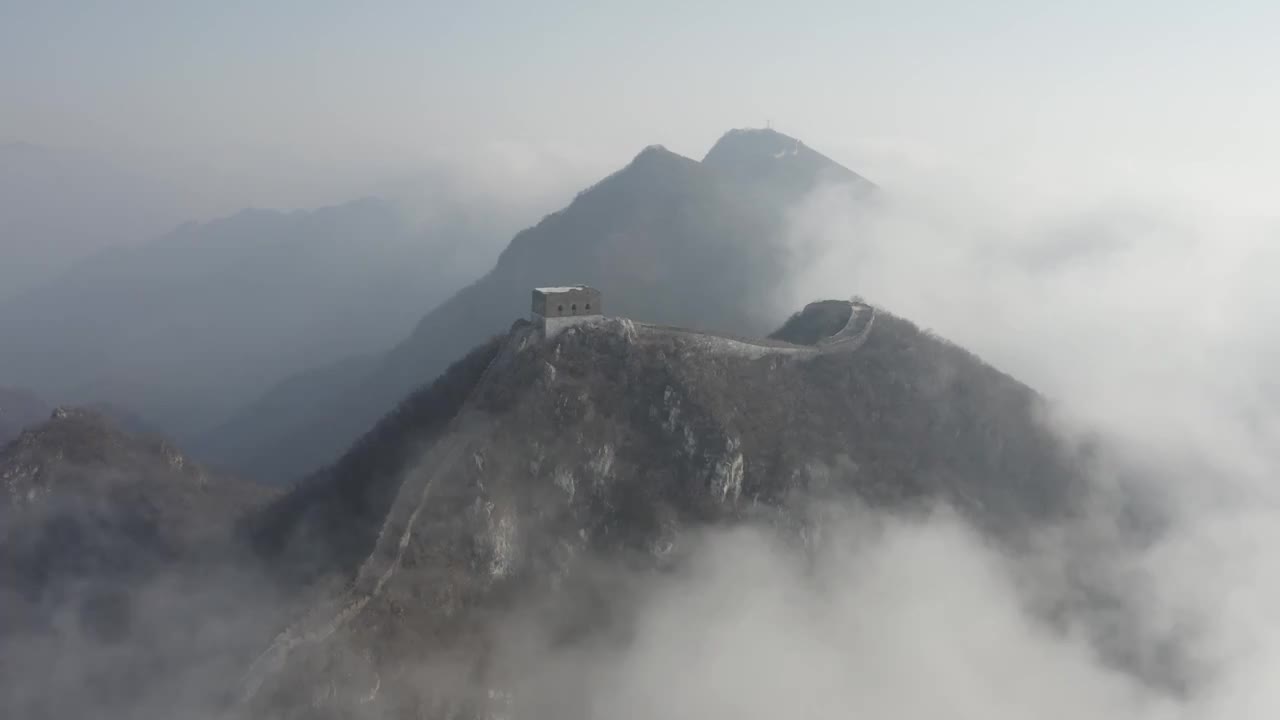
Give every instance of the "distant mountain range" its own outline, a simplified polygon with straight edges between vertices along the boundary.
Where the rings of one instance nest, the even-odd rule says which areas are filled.
[[[47,282],[69,264],[106,248],[155,236],[191,217],[192,207],[182,199],[183,192],[161,179],[127,168],[99,153],[16,142],[0,144],[0,291],[0,302]]]
[[[795,139],[771,130],[734,130],[720,139],[700,163],[653,145],[640,153],[629,165],[580,193],[570,205],[517,234],[489,272],[439,305],[420,320],[411,334],[388,352],[353,358],[288,379],[192,446],[207,458],[268,482],[286,482],[327,463],[411,390],[428,382],[471,347],[508,328],[513,318],[527,315],[529,288],[540,285],[588,283],[604,291],[606,312],[670,324],[745,334],[764,334],[776,324],[773,293],[783,281],[788,252],[784,236],[787,211],[814,188],[827,183],[844,184],[863,194],[874,190],[873,184]]]
[[[141,246],[99,253],[41,286],[0,303],[0,382],[28,389],[54,403],[107,404],[124,409],[178,437],[190,437],[251,401],[283,377],[393,343],[412,327],[419,315],[479,272],[498,253],[496,225],[465,212],[438,214],[424,227],[396,205],[376,198],[311,211],[285,212],[251,209],[213,222],[186,225]]]

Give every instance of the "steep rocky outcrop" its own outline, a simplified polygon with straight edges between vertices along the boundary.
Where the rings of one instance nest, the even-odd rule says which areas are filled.
[[[347,717],[353,714],[500,717],[517,703],[490,653],[502,632],[498,617],[548,597],[540,622],[566,637],[590,636],[602,616],[625,625],[626,592],[599,586],[590,568],[626,566],[656,570],[680,557],[683,539],[691,529],[752,520],[803,533],[807,518],[794,506],[823,497],[859,498],[866,505],[906,512],[938,502],[950,504],[999,541],[1016,547],[1027,528],[1069,514],[1084,491],[1081,461],[1038,422],[1042,402],[1031,390],[960,349],[889,314],[846,302],[806,307],[778,334],[800,341],[745,341],[616,319],[578,326],[545,343],[529,324],[520,323],[498,344],[484,345],[427,392],[438,401],[405,404],[342,461],[365,467],[342,481],[341,462],[325,482],[385,503],[386,516],[376,533],[365,515],[344,519],[323,506],[334,504],[305,484],[284,504],[296,506],[273,521],[309,514],[298,506],[317,504],[327,532],[345,533],[372,550],[359,566],[336,568],[352,577],[350,590],[317,607],[281,635],[246,675],[244,712],[273,717]],[[840,334],[860,315],[856,350],[825,351],[824,333]],[[309,533],[286,527],[274,536],[279,545],[312,543]],[[412,668],[436,667],[431,684]]]

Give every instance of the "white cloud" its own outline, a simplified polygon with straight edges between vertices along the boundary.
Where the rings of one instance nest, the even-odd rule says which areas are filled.
[[[833,712],[880,717],[939,715],[1008,716],[1234,718],[1273,717],[1280,703],[1270,681],[1280,662],[1280,585],[1271,579],[1275,547],[1280,546],[1280,394],[1271,371],[1280,356],[1280,287],[1271,280],[1280,263],[1274,220],[1230,214],[1212,203],[1098,200],[1069,203],[982,193],[980,187],[952,187],[940,193],[935,185],[924,191],[887,193],[870,212],[831,187],[818,191],[796,210],[792,221],[793,283],[779,298],[779,314],[814,299],[858,294],[964,345],[1054,399],[1063,433],[1100,432],[1143,476],[1135,490],[1168,511],[1170,524],[1148,543],[1119,542],[1127,521],[1105,506],[1073,528],[1046,529],[1039,553],[1013,583],[991,564],[990,552],[953,522],[891,528],[863,561],[825,566],[865,624],[893,630],[860,635],[855,646],[898,668],[902,694],[876,705],[874,693],[834,694]],[[1163,664],[1183,686],[1183,697],[1164,689],[1145,689],[1088,650],[1109,621],[1132,660],[1148,668]],[[1020,602],[1080,601],[1081,581],[1120,605],[1111,616],[1085,607],[1064,635],[1055,635],[1022,614]],[[841,623],[827,624],[810,608],[797,614],[797,632],[833,637]],[[825,651],[807,648],[786,667],[828,667]],[[742,626],[789,627],[786,620],[768,617]],[[912,656],[922,637],[931,640],[932,655]],[[753,584],[798,586],[787,576]],[[988,669],[1004,680],[994,688],[985,684]],[[740,685],[749,694],[763,682],[753,677]],[[751,655],[729,643],[731,658]]]

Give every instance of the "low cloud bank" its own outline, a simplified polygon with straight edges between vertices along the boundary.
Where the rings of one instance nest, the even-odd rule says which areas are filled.
[[[636,644],[650,652],[625,661],[630,668],[673,663],[683,669],[662,681],[701,689],[690,702],[706,704],[701,717],[751,716],[756,710],[905,717],[960,716],[1027,717],[1253,718],[1280,713],[1280,695],[1268,681],[1280,667],[1280,583],[1273,578],[1280,531],[1280,387],[1270,373],[1280,356],[1280,288],[1270,278],[1280,266],[1279,224],[1268,218],[1231,216],[1195,205],[1112,200],[1029,210],[1012,198],[983,198],[972,192],[886,194],[869,210],[838,190],[824,187],[795,209],[791,230],[793,281],[778,299],[778,315],[815,298],[859,295],[960,343],[1051,397],[1058,414],[1049,420],[1067,437],[1099,433],[1123,462],[1125,472],[1098,478],[1098,507],[1073,527],[1046,528],[1033,555],[1012,561],[945,514],[929,522],[888,522],[874,538],[846,529],[847,554],[830,554],[805,578],[751,532],[710,542],[704,572],[659,598],[651,613],[655,627]],[[1114,493],[1160,509],[1162,525],[1138,534]],[[705,611],[707,597],[718,597],[719,614]],[[1046,622],[1043,610],[1069,608]]]

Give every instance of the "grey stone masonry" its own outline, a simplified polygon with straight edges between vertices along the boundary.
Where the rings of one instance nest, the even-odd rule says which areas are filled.
[[[532,296],[532,313],[544,318],[555,317],[597,315],[602,314],[601,295],[598,290],[585,286],[567,286],[563,287],[552,287],[534,288]]]
[[[567,327],[602,315],[602,301],[600,291],[587,286],[536,287],[532,293],[532,320],[542,328],[545,337],[552,337]]]

